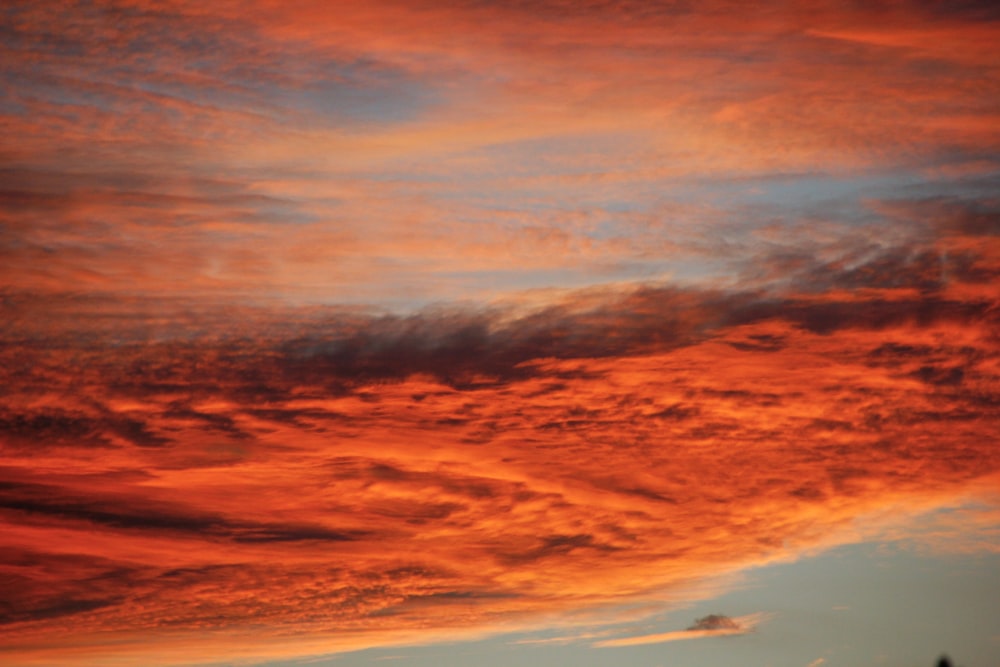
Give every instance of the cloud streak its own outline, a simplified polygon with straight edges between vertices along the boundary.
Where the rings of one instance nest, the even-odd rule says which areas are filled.
[[[735,636],[753,632],[759,624],[766,621],[769,615],[762,613],[757,613],[736,618],[714,615],[700,619],[693,625],[686,630],[606,640],[596,642],[592,645],[597,648],[609,648],[652,644],[699,638]]]

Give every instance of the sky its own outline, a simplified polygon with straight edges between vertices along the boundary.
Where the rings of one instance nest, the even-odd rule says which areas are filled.
[[[930,667],[945,653],[960,667],[990,667],[1000,654],[1000,100],[1000,13],[995,2],[635,0],[324,0],[7,0],[0,12],[0,664],[18,667],[476,665],[690,667]]]

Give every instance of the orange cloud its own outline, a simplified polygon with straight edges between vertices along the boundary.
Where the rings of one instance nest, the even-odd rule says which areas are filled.
[[[993,270],[990,257],[957,259],[949,283],[931,282],[921,256],[891,252],[864,265],[804,273],[806,293],[643,288],[571,294],[535,310],[429,311],[406,317],[333,310],[224,307],[164,301],[144,313],[140,301],[12,296],[3,362],[7,391],[1,416],[2,569],[9,582],[3,650],[13,664],[99,662],[112,651],[140,663],[187,646],[218,659],[317,652],[515,629],[542,617],[569,624],[577,611],[685,599],[690,583],[843,543],[885,535],[902,542],[909,517],[959,503],[993,503],[1000,461],[989,437],[996,425],[997,350],[995,301],[951,288]]]
[[[671,278],[679,264],[727,260],[740,242],[737,228],[760,228],[779,215],[731,200],[742,178],[749,188],[812,174],[889,177],[899,170],[920,171],[935,188],[972,163],[988,170],[997,139],[992,89],[996,25],[969,10],[941,12],[913,2],[878,10],[808,2],[772,13],[734,11],[727,3],[700,3],[697,9],[595,2],[576,6],[421,3],[301,3],[294,8],[265,1],[204,5],[193,3],[14,4],[4,53],[12,108],[3,113],[8,190],[1,195],[3,284],[26,289],[207,293],[331,301],[427,300],[494,297],[508,286],[569,287],[620,280]],[[830,224],[823,210],[803,212],[793,203],[794,218]],[[851,237],[858,221],[839,219],[839,234]],[[715,182],[693,205],[691,193]]]

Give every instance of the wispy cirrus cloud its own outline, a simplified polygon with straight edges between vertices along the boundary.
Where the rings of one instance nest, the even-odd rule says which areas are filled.
[[[786,218],[810,220],[794,241],[808,252],[820,223],[849,238],[863,221],[886,224],[858,204],[916,179],[924,194],[953,195],[957,177],[966,199],[976,200],[974,181],[995,176],[990,38],[996,23],[968,10],[943,12],[919,3],[861,10],[810,2],[775,14],[733,12],[726,3],[703,3],[697,8],[588,4],[570,11],[561,5],[393,3],[306,3],[293,12],[265,1],[213,6],[109,2],[60,4],[14,3],[7,10],[4,66],[11,82],[3,112],[10,190],[4,197],[6,283],[52,289],[253,295],[323,302],[420,303],[442,299],[495,297],[509,287],[568,287],[626,280],[726,276],[727,253],[756,256],[748,234]],[[832,197],[854,211],[827,211],[802,179],[859,180]],[[973,163],[980,172],[961,175]]]

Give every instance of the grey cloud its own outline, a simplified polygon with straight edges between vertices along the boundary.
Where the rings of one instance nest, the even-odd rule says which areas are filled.
[[[0,509],[18,513],[23,520],[39,519],[86,522],[114,529],[189,533],[247,543],[313,541],[340,542],[356,540],[369,535],[361,530],[340,531],[318,525],[269,523],[226,519],[222,516],[201,512],[176,503],[163,503],[123,496],[106,497],[93,493],[85,494],[70,488],[30,482],[0,481]]]
[[[739,630],[743,627],[728,616],[717,614],[712,614],[699,618],[686,630],[693,631],[708,631],[731,630]]]

